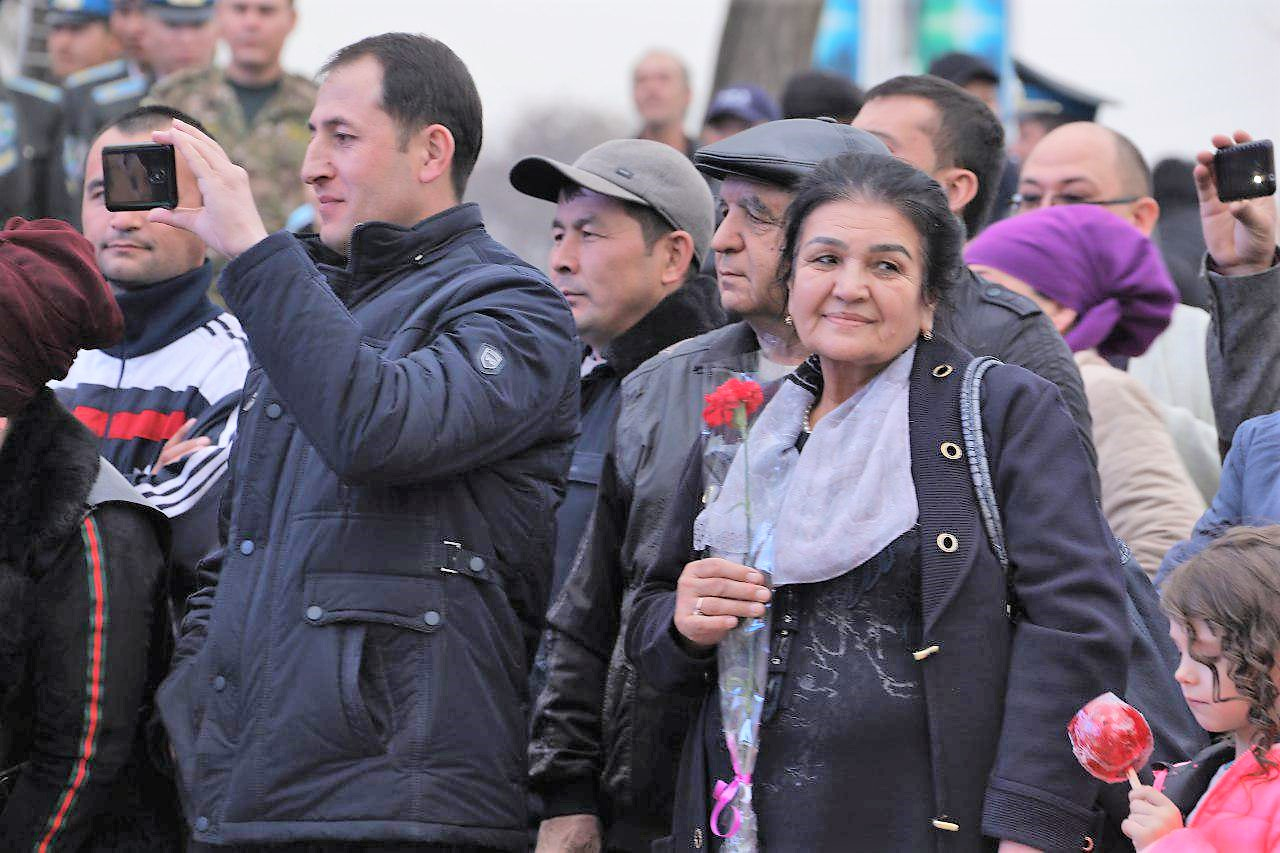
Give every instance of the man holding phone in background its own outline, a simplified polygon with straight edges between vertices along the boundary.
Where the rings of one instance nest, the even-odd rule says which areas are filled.
[[[217,504],[224,486],[230,445],[236,430],[236,406],[250,361],[240,323],[206,298],[213,274],[202,240],[186,231],[149,221],[147,210],[110,212],[104,204],[107,186],[117,176],[104,174],[103,148],[150,142],[152,131],[169,127],[175,117],[196,124],[196,119],[163,107],[145,107],[121,117],[94,140],[85,167],[86,180],[81,209],[84,233],[94,248],[99,269],[110,284],[124,317],[124,340],[107,349],[80,351],[66,378],[53,384],[58,399],[98,437],[100,453],[153,505],[169,516],[174,533],[175,598],[178,607],[195,586],[195,564],[217,545]],[[176,160],[177,203],[199,207],[201,192],[185,162]],[[130,185],[126,174],[112,188]]]
[[[1224,455],[1238,428],[1245,420],[1280,410],[1280,251],[1277,247],[1277,208],[1275,195],[1230,202],[1221,202],[1213,168],[1215,151],[1204,150],[1198,153],[1194,172],[1207,254],[1203,271],[1211,293],[1208,364],[1221,448]],[[1238,129],[1233,135],[1215,134],[1210,143],[1218,150],[1253,141],[1251,135]]]

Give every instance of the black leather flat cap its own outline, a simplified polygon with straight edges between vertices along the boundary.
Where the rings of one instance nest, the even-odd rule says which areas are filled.
[[[759,125],[697,150],[693,157],[694,164],[703,174],[716,179],[739,178],[771,184],[789,189],[811,173],[820,162],[845,153],[890,154],[885,144],[870,133],[827,119],[781,119]]]

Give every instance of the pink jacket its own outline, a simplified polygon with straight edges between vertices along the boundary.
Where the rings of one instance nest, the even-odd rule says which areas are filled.
[[[1248,753],[1238,758],[1225,775],[1204,797],[1192,819],[1186,827],[1168,834],[1147,848],[1143,853],[1273,853],[1280,850],[1280,771],[1273,771],[1265,778],[1258,776],[1259,765],[1252,754]],[[1273,761],[1280,763],[1280,745],[1275,745],[1268,754]]]

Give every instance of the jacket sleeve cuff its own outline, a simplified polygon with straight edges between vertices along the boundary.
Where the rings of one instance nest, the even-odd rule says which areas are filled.
[[[1267,282],[1274,283],[1274,277],[1280,264],[1280,247],[1277,247],[1270,267],[1254,274],[1239,276],[1230,276],[1219,272],[1211,255],[1205,254],[1202,266],[1203,274],[1214,290],[1225,283],[1229,286],[1259,282]]]
[[[983,834],[996,839],[1016,841],[1040,850],[1053,851],[1088,850],[1100,843],[1106,815],[1099,810],[1083,809],[1078,805],[1006,779],[993,777],[985,795],[982,823]]]
[[[597,786],[593,779],[568,779],[558,781],[536,791],[541,807],[538,811],[539,820],[544,820],[565,815],[590,814],[600,816]]]
[[[258,242],[229,263],[224,269],[218,281],[218,288],[233,313],[239,314],[239,303],[243,303],[256,285],[258,277],[252,274],[254,269],[265,260],[279,252],[291,251],[300,253],[309,264],[309,259],[295,237],[287,231],[279,231]]]

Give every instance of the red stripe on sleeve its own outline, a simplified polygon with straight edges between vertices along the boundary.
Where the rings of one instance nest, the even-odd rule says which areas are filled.
[[[117,412],[110,414],[102,410],[86,406],[77,406],[72,413],[96,435],[113,439],[130,440],[136,438],[164,442],[174,435],[188,419],[188,415],[183,411],[166,412],[154,410],[145,410],[141,412]]]
[[[36,849],[38,853],[49,853],[56,838],[90,774],[90,763],[96,752],[96,739],[102,712],[102,664],[104,652],[106,624],[106,591],[104,571],[104,558],[97,526],[92,518],[87,518],[83,525],[83,536],[87,551],[91,613],[87,675],[88,680],[85,713],[85,729],[78,757],[55,814],[50,820],[46,833]]]
[[[104,435],[108,419],[107,412],[87,406],[77,406],[73,411],[74,416],[84,424],[91,432],[100,437]]]

